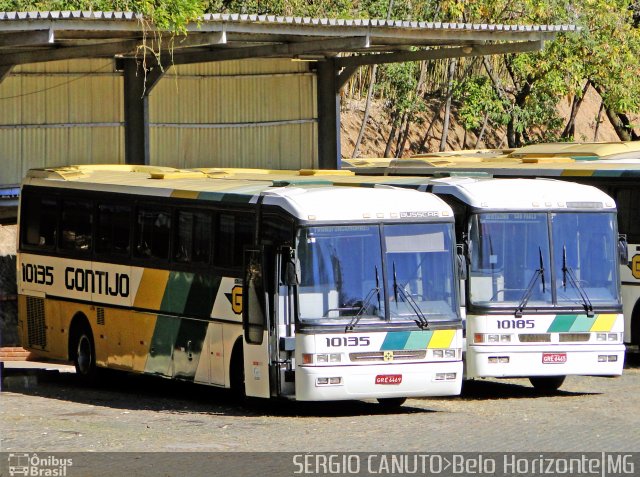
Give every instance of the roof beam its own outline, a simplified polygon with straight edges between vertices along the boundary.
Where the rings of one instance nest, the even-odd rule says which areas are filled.
[[[54,35],[52,30],[36,30],[34,31],[26,31],[10,33],[0,35],[0,47],[10,47],[31,46],[52,44],[54,41]]]
[[[5,66],[0,66],[0,83],[8,76],[13,66],[12,65],[9,65]]]
[[[274,44],[249,47],[220,49],[208,51],[190,52],[174,52],[173,59],[173,64],[189,64],[203,62],[221,61],[245,59],[263,57],[294,57],[299,55],[327,51],[338,51],[355,48],[364,48],[368,46],[369,40],[367,36],[335,38],[334,39]]]
[[[517,53],[538,51],[542,49],[544,45],[544,40],[529,41],[483,45],[472,45],[460,47],[400,52],[383,54],[374,54],[336,58],[336,68],[349,68],[355,66],[392,63],[412,61],[420,61],[451,58],[479,56],[513,53]]]
[[[136,40],[123,41],[104,43],[84,46],[66,47],[27,51],[22,51],[18,53],[12,53],[0,55],[0,66],[15,65],[62,60],[66,59],[108,57],[120,54],[125,54],[135,50],[141,43]]]

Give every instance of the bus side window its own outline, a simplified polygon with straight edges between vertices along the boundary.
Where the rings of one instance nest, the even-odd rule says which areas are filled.
[[[61,240],[60,247],[62,250],[82,252],[86,253],[90,251],[92,247],[93,206],[92,202],[85,200],[75,200],[65,199],[62,206],[61,229]]]
[[[194,263],[209,263],[211,240],[211,227],[212,223],[211,214],[207,212],[193,211],[179,211],[177,214],[177,225],[175,235],[173,258],[178,262],[185,263],[189,262]]]
[[[131,207],[124,205],[100,204],[98,207],[97,232],[96,239],[96,252],[123,255],[129,255],[130,246],[131,224]]]
[[[637,218],[640,217],[640,191],[630,188],[618,188],[615,197],[616,203],[618,207],[618,218],[619,232],[627,235],[629,243],[636,243],[640,242],[640,220]]]
[[[28,195],[23,201],[22,207],[23,211],[21,222],[23,244],[28,246],[48,249],[55,247],[56,243],[58,211],[58,203],[57,199],[50,197],[34,196]]]
[[[243,262],[243,252],[244,246],[253,244],[254,238],[254,219],[252,215],[248,213],[220,213],[218,216],[214,234],[215,238],[214,261],[214,265],[223,268],[227,268],[241,270]]]
[[[140,207],[137,214],[136,229],[136,237],[135,256],[142,258],[149,258],[165,260],[169,258],[169,250],[171,230],[171,216],[168,210],[149,207]]]

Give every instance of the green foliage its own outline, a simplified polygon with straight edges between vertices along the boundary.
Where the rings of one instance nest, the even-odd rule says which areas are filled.
[[[417,113],[425,110],[425,104],[418,96],[417,89],[420,71],[419,64],[415,62],[409,63],[395,63],[382,66],[378,71],[380,81],[377,86],[377,90],[385,99],[385,113],[398,127],[403,116],[407,115],[410,120],[414,120]]]
[[[502,101],[495,91],[488,76],[475,75],[455,82],[454,86],[453,99],[459,104],[458,111],[458,115],[463,127],[467,130],[474,130],[479,128],[483,123],[486,114],[491,122],[500,125],[506,125],[509,119],[509,105]]]
[[[493,125],[505,125],[516,137],[508,140],[538,141],[557,137],[562,126],[556,112],[558,101],[581,93],[587,82],[595,87],[602,97],[609,112],[640,113],[640,2],[633,0],[319,0],[28,0],[0,0],[0,11],[67,10],[133,11],[144,15],[144,27],[149,32],[151,24],[170,34],[186,34],[188,23],[196,22],[203,13],[250,13],[295,16],[353,18],[387,18],[409,20],[516,24],[577,24],[583,29],[578,33],[560,34],[540,52],[525,54],[496,56],[492,58],[495,83],[483,68],[477,67],[465,79],[463,66],[458,66],[454,95],[459,116],[466,129],[478,129],[486,116]],[[404,118],[415,119],[418,112],[426,109],[426,103],[417,91],[421,73],[420,63],[386,65],[379,69],[377,92],[386,102],[386,112],[390,121],[397,123]],[[429,67],[431,82],[436,84],[428,89],[446,91],[446,73],[440,63],[433,62]]]

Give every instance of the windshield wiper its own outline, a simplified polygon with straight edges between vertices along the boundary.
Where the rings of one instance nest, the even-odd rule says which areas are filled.
[[[546,291],[546,284],[544,272],[544,268],[542,252],[539,246],[539,268],[535,270],[534,274],[531,279],[528,286],[519,303],[515,311],[515,317],[521,317],[524,309],[530,298],[533,292],[534,287],[537,282],[538,278],[541,278],[542,288],[544,294]]]
[[[412,296],[405,291],[404,288],[398,285],[396,272],[395,261],[393,263],[393,279],[394,297],[397,304],[398,300],[398,294],[407,302],[416,315],[418,319],[414,320],[418,327],[422,330],[428,327],[429,323],[422,311],[420,310],[419,306],[415,301]]]
[[[364,314],[365,311],[368,307],[374,295],[377,295],[378,303],[378,310],[381,306],[381,301],[379,281],[379,275],[377,266],[375,266],[375,278],[376,286],[369,291],[362,303],[358,311],[354,316],[349,323],[345,328],[345,332],[352,331]]]
[[[562,269],[563,275],[562,284],[564,291],[566,291],[567,275],[569,278],[569,280],[573,287],[577,290],[579,295],[583,302],[587,317],[594,317],[594,312],[592,304],[590,301],[586,292],[575,275],[575,273],[571,267],[567,267],[566,252],[566,245],[563,245]]]

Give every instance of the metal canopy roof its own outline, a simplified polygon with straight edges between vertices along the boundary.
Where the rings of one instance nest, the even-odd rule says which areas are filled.
[[[424,54],[415,58],[375,58],[358,64],[431,58],[420,51],[406,52],[413,47],[448,47],[446,52],[433,57],[471,56],[488,54],[538,50],[544,41],[553,39],[557,32],[576,31],[574,25],[515,25],[421,22],[367,19],[351,20],[320,18],[283,17],[268,15],[206,14],[199,23],[188,25],[188,36],[177,36],[172,44],[173,49],[172,64],[178,64],[262,57],[321,58],[333,57],[342,52],[365,53],[400,53]],[[133,56],[146,37],[148,43],[154,36],[154,31],[143,31],[142,16],[129,12],[52,11],[48,12],[0,12],[0,67],[61,59],[124,56]],[[170,40],[165,31],[162,48],[167,50]],[[358,60],[351,60],[340,67],[357,66]]]

